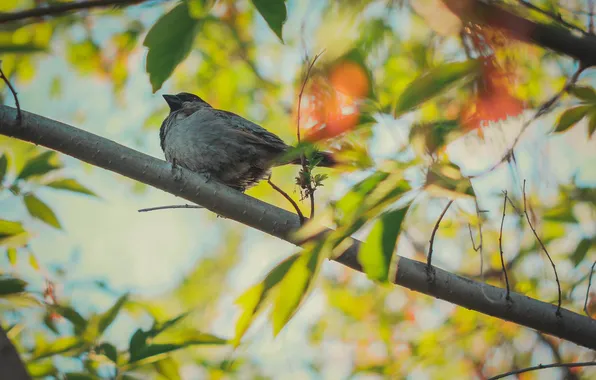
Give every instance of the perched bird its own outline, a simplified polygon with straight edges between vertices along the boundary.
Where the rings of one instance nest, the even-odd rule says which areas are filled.
[[[300,159],[283,162],[281,157],[290,147],[277,136],[258,125],[231,112],[215,109],[199,97],[193,94],[183,92],[176,95],[163,95],[170,108],[170,113],[163,122],[160,131],[160,143],[166,159],[175,167],[179,165],[190,170],[216,179],[226,185],[242,192],[269,176],[271,167],[288,164],[300,164]],[[332,167],[335,162],[329,153],[317,152],[315,158],[320,161],[318,166]]]

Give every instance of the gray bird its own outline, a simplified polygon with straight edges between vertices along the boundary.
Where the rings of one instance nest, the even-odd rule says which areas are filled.
[[[166,159],[175,167],[179,165],[190,170],[216,179],[226,185],[242,192],[269,176],[271,167],[288,164],[300,164],[300,158],[289,162],[280,161],[281,157],[290,147],[277,136],[258,125],[231,112],[212,108],[209,104],[196,95],[182,92],[176,95],[163,95],[170,108],[170,112],[160,128],[160,143]],[[317,152],[314,159],[320,161],[318,166],[330,167],[336,163],[329,153]]]

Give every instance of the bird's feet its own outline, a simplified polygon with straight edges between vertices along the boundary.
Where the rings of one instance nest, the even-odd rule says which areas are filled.
[[[174,176],[175,181],[181,181],[182,177],[182,171],[179,165],[177,165],[177,163],[175,159],[173,159],[171,164],[172,166],[171,170],[172,172],[173,178]]]

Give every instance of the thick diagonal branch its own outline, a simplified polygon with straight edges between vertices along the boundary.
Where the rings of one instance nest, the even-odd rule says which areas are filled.
[[[0,378],[4,379],[19,380],[29,380],[31,379],[17,351],[1,325],[0,327]]]
[[[297,215],[258,200],[212,181],[207,181],[200,175],[182,169],[180,179],[175,178],[170,165],[164,161],[131,149],[99,136],[41,116],[24,112],[21,127],[15,119],[16,109],[0,105],[0,134],[6,135],[53,149],[94,165],[117,173],[152,186],[202,206],[220,215],[296,244],[292,237],[292,232],[301,226]],[[562,308],[560,317],[556,315],[557,307],[513,292],[510,295],[510,301],[506,302],[506,293],[504,289],[481,283],[435,268],[435,281],[430,284],[427,280],[426,264],[403,257],[398,257],[398,269],[393,283],[471,309],[544,332],[592,349],[596,349],[596,321]],[[363,271],[357,259],[360,242],[353,240],[350,248],[334,260],[355,270]]]

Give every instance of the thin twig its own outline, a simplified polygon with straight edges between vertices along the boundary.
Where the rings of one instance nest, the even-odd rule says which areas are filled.
[[[22,122],[22,115],[18,98],[17,93],[8,78],[7,78],[2,70],[1,66],[2,60],[0,60],[0,79],[1,79],[5,82],[12,94],[14,98],[17,111],[17,116],[16,120],[20,123]]]
[[[503,271],[505,277],[507,294],[506,292],[506,299],[510,301],[510,288],[508,276],[506,266],[504,260],[504,255],[502,243],[503,229],[504,221],[506,213],[507,199],[507,191],[504,191],[504,195],[503,208],[502,218],[500,227],[499,242],[500,257]]]
[[[294,208],[299,216],[301,225],[305,223],[305,218],[298,205],[288,194],[276,185],[271,181],[271,176],[269,176],[268,181],[269,185],[275,190],[278,192],[291,203]]]
[[[551,368],[572,368],[577,367],[596,366],[596,362],[580,362],[576,363],[556,363],[544,365],[542,364],[517,370],[512,371],[495,376],[489,378],[486,380],[495,380],[507,377],[508,376],[516,375],[527,372],[544,369]]]
[[[595,33],[594,32],[594,4],[593,0],[588,0],[588,9],[589,7],[588,15],[589,19],[588,24],[589,22],[588,28],[588,32],[591,34]]]
[[[477,252],[480,248],[480,246],[476,247],[472,232],[471,225],[472,224],[468,223],[469,232],[470,236],[474,251]]]
[[[145,2],[149,0],[91,0],[84,2],[72,2],[43,7],[36,8],[10,13],[0,13],[0,24],[8,22],[46,16],[51,16],[53,17],[62,15],[74,11],[86,9],[108,7],[118,5],[131,5]]]
[[[524,123],[520,131],[514,140],[511,146],[498,162],[487,169],[477,174],[469,175],[468,178],[478,178],[494,170],[503,163],[510,160],[513,155],[513,152],[521,137],[527,128],[535,121],[550,111],[556,103],[577,81],[580,75],[587,67],[584,63],[580,63],[578,68],[566,83],[564,87],[552,97],[541,105],[536,112],[533,117]]]
[[[543,15],[548,17],[562,25],[570,29],[576,30],[584,35],[588,35],[588,32],[579,27],[564,20],[559,13],[555,14],[541,8],[527,1],[523,0],[518,0],[518,3],[528,8],[538,12]]]
[[[146,212],[158,210],[171,209],[202,209],[205,207],[194,205],[185,204],[183,205],[177,205],[161,206],[148,208],[140,209],[139,208],[138,212]]]
[[[483,212],[479,206],[478,199],[474,196],[475,207],[478,220],[479,242],[478,250],[480,257],[480,272],[481,282],[485,284],[485,273],[483,268],[484,266],[484,260],[483,249],[484,245],[483,242],[482,219],[481,213]],[[482,286],[481,290],[486,300],[492,303],[498,302],[498,299],[494,299],[489,296]]]
[[[324,50],[315,56],[309,65],[307,69],[306,75],[302,84],[300,92],[298,97],[297,118],[297,141],[299,145],[301,141],[300,129],[301,109],[302,97],[312,69],[317,60],[324,52]],[[304,174],[302,177],[307,179],[306,184],[306,189],[310,198],[310,203],[311,209],[310,218],[314,218],[315,210],[314,190],[312,186],[311,173],[310,169],[308,167],[306,158],[304,152],[301,155],[301,162],[302,170]]]
[[[586,293],[585,301],[584,306],[584,310],[587,316],[591,318],[591,314],[589,312],[587,307],[590,294],[590,289],[592,281],[592,276],[596,265],[596,261],[595,261],[592,266],[589,275],[588,279],[589,277],[588,285]]]
[[[526,180],[524,180],[523,185],[523,191],[524,211],[528,224],[530,227],[537,240],[541,246],[547,257],[550,262],[554,272],[557,285],[558,293],[558,298],[557,315],[560,316],[561,305],[562,299],[561,287],[558,275],[555,264],[547,250],[544,244],[540,238],[531,222],[529,215],[527,211],[526,190],[525,192],[526,186]]]
[[[440,215],[433,229],[429,242],[430,243],[428,251],[427,262],[427,271],[431,271],[431,266],[433,250],[434,240],[436,233],[442,220],[448,209],[454,201],[455,200],[450,200]]]

